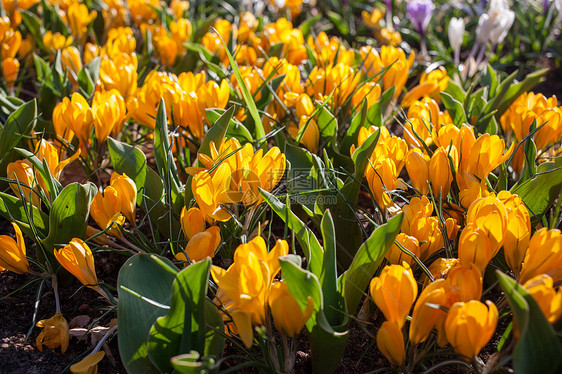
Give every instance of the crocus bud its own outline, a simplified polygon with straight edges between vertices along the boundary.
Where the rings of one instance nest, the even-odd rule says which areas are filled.
[[[448,282],[443,278],[431,283],[423,290],[414,307],[409,332],[409,339],[413,344],[417,344],[426,340],[429,336],[432,330],[440,320],[447,315],[439,306],[446,306],[448,300],[447,291]]]
[[[441,147],[439,147],[432,156],[429,163],[429,175],[433,192],[436,199],[440,198],[445,199],[449,192],[453,178],[448,155],[445,149]]]
[[[21,230],[17,224],[12,222],[16,236],[16,240],[7,235],[0,235],[0,267],[18,274],[22,274],[29,271],[29,264],[26,257],[26,249]]]
[[[541,274],[531,279],[524,284],[524,288],[528,291],[537,303],[547,320],[552,324],[556,323],[562,315],[562,291],[555,289],[553,285],[553,279],[549,276],[545,274]]]
[[[506,230],[508,225],[507,215],[507,211],[503,203],[493,195],[484,198],[478,199],[471,204],[467,213],[467,224],[473,224],[484,232],[489,240],[492,257],[494,257],[504,243]]]
[[[485,232],[480,228],[473,224],[468,224],[463,230],[460,236],[458,246],[459,260],[462,266],[469,267],[472,263],[481,270],[479,271],[484,271],[488,263],[493,257],[490,242]]]
[[[428,25],[435,7],[432,0],[413,0],[408,2],[406,8],[409,18],[415,26],[418,33],[423,34]]]
[[[196,207],[189,208],[189,210],[184,206],[181,212],[180,217],[181,226],[184,233],[189,240],[196,234],[204,231],[206,226],[205,222],[205,218],[200,209]]]
[[[87,285],[89,288],[96,289],[100,286],[95,286],[98,282],[95,269],[93,255],[88,245],[82,240],[78,238],[73,238],[68,245],[58,250],[54,250],[55,257],[62,266],[79,280],[82,284]]]
[[[395,264],[399,265],[405,262],[411,265],[414,263],[414,258],[407,254],[403,252],[401,248],[394,242],[390,249],[387,253],[385,257],[391,264]],[[415,237],[407,235],[403,233],[399,233],[396,237],[395,241],[418,257],[420,256],[420,252],[419,241]]]
[[[482,273],[479,268],[472,264],[468,267],[462,266],[457,266],[450,271],[447,278],[450,281],[451,287],[457,287],[458,289],[460,300],[466,302],[472,300],[480,300],[482,293]]]
[[[131,223],[135,223],[136,202],[137,198],[137,191],[135,182],[131,179],[125,174],[121,175],[115,172],[111,176],[110,184],[116,191],[119,198],[119,210]]]
[[[20,66],[19,61],[15,58],[7,57],[2,62],[2,74],[7,84],[10,88],[14,86],[17,78]]]
[[[429,157],[423,154],[417,149],[416,149],[409,152],[406,161],[406,169],[410,178],[413,187],[422,195],[427,195],[429,192]]]
[[[6,173],[8,178],[18,181],[20,183],[14,182],[10,182],[10,187],[14,193],[18,198],[22,199],[22,195],[20,192],[20,188],[27,203],[31,202],[34,206],[39,207],[41,204],[41,199],[38,193],[39,189],[35,180],[34,175],[33,168],[27,160],[18,160],[8,164]]]
[[[208,257],[213,257],[215,252],[219,245],[221,240],[220,229],[218,226],[213,226],[202,232],[195,234],[189,241],[185,249],[185,251],[190,260],[194,262],[200,261]],[[175,257],[176,260],[183,261],[187,261],[187,260],[184,254],[180,252]]]
[[[370,284],[370,289],[371,295],[377,305],[381,310],[387,320],[393,322],[401,328],[404,324],[407,316],[417,296],[418,289],[417,284],[409,265],[406,262],[401,265],[390,265],[385,267],[382,271],[380,276],[373,278]]]
[[[480,180],[484,180],[493,170],[508,159],[514,149],[515,143],[504,153],[505,147],[505,141],[496,135],[482,134],[475,142],[470,151],[468,168],[470,173],[476,175]]]
[[[490,301],[486,301],[487,306],[479,301],[474,300],[466,303],[462,302],[455,303],[448,312],[445,324],[446,337],[453,347],[455,351],[467,359],[474,358],[488,342],[494,333],[497,325],[498,315],[498,311],[495,305]]]
[[[38,327],[42,327],[43,329],[36,338],[36,344],[39,351],[42,352],[44,344],[47,348],[54,349],[61,346],[61,352],[65,353],[69,344],[69,326],[63,315],[59,313],[48,319],[39,321],[36,325]]]
[[[394,323],[389,321],[385,321],[378,330],[376,338],[377,346],[378,348],[393,366],[401,366],[405,359],[405,349],[404,338],[400,327]]]
[[[556,229],[549,230],[544,227],[533,234],[529,243],[529,247],[525,255],[520,276],[519,283],[523,284],[535,276],[548,273],[562,266],[562,236],[560,230]]]
[[[465,30],[465,22],[463,18],[451,18],[448,29],[448,34],[449,42],[453,50],[454,54],[454,58],[455,64],[459,64],[460,50],[462,45],[463,37]]]
[[[105,188],[103,195],[99,191],[93,200],[90,207],[90,214],[102,230],[108,229],[106,232],[110,235],[117,237],[121,235],[119,227],[116,225],[123,225],[125,221],[125,217],[120,213],[121,203],[121,198],[118,194],[116,189],[110,186]]]
[[[303,328],[305,324],[311,316],[314,310],[314,300],[309,296],[304,312],[290,292],[286,283],[282,282],[276,282],[271,287],[269,295],[269,304],[274,322],[276,328],[291,337],[295,337]]]

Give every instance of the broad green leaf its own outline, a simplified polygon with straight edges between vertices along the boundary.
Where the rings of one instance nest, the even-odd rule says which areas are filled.
[[[340,148],[340,152],[344,154],[349,154],[352,145],[357,143],[357,141],[360,129],[364,126],[367,117],[368,107],[367,105],[368,103],[367,99],[364,99],[361,106],[361,110],[356,113],[352,120],[349,128],[344,135]]]
[[[221,115],[213,124],[205,136],[201,145],[199,149],[198,153],[210,156],[210,145],[212,141],[218,147],[222,142],[224,138],[235,110],[235,106],[232,106]]]
[[[325,313],[327,321],[331,324],[336,324],[338,318],[342,315],[338,315],[336,308],[341,309],[341,295],[338,291],[337,276],[337,263],[336,259],[337,247],[337,241],[334,224],[330,211],[326,210],[320,225],[322,234],[324,248],[324,252],[322,268],[323,270],[320,275],[319,279],[324,297],[324,302],[326,306]]]
[[[548,322],[538,305],[531,295],[520,285],[513,279],[498,270],[497,274],[500,286],[504,292],[513,313],[516,325],[520,336],[515,346],[513,353],[513,364],[515,372],[524,374],[529,373],[558,373],[562,362],[562,347],[553,328]]]
[[[355,173],[354,177],[348,177],[337,196],[335,205],[325,205],[320,208],[325,209],[331,208],[336,230],[336,236],[338,239],[338,266],[343,271],[348,268],[357,250],[360,246],[362,242],[362,232],[357,218],[353,209],[356,206],[364,174],[369,163],[369,158],[376,146],[380,134],[380,130],[378,130],[367,138],[367,140],[353,153],[353,159],[355,166]]]
[[[168,313],[172,295],[172,284],[178,271],[168,259],[153,255],[143,254],[137,254],[126,261],[119,272],[118,281],[118,295],[119,299],[118,308],[119,350],[122,361],[128,373],[156,373],[160,372],[152,363],[148,356],[147,341],[151,327],[156,322],[157,318]]]
[[[124,173],[135,182],[137,189],[139,193],[137,197],[137,205],[141,206],[143,199],[143,193],[154,203],[158,202],[162,198],[164,189],[162,181],[156,172],[147,166],[146,157],[142,151],[135,147],[118,141],[110,137],[107,140],[111,161],[115,171],[120,174]]]
[[[52,208],[49,214],[49,233],[47,237],[43,242],[47,252],[52,253],[54,248],[68,244],[74,238],[84,238],[85,236],[90,210],[90,204],[98,191],[96,186],[92,183],[82,185],[78,183],[73,183],[66,186],[57,197],[52,204]]]
[[[357,252],[349,268],[341,277],[344,285],[343,294],[348,313],[355,314],[360,301],[368,285],[385,255],[392,245],[396,236],[399,232],[403,219],[403,213],[390,219],[386,224],[379,226],[363,244]]]
[[[171,306],[168,314],[157,319],[150,331],[147,348],[149,357],[154,365],[162,372],[169,372],[173,369],[170,361],[172,357],[194,351],[204,354],[208,330],[206,326],[207,308],[217,308],[211,304],[209,307],[206,302],[206,296],[211,264],[210,258],[191,265],[178,273],[173,283]],[[224,347],[224,337],[215,333],[221,341]],[[221,350],[215,354],[220,356]]]
[[[455,99],[449,94],[445,92],[441,92],[441,96],[443,104],[451,116],[452,120],[456,127],[460,127],[463,123],[467,123],[467,119],[461,102]]]
[[[308,261],[308,267],[312,273],[319,277],[323,270],[322,268],[323,250],[317,238],[314,234],[286,205],[282,203],[272,194],[264,190],[259,189],[264,199],[270,206],[273,211],[286,223],[301,246],[304,253]]]
[[[34,237],[31,227],[31,223],[35,226],[40,240],[43,239],[48,235],[48,227],[49,217],[44,213],[35,207],[31,208],[32,212],[29,220],[26,211],[29,211],[29,206],[24,206],[22,200],[12,195],[7,194],[3,192],[0,192],[0,215],[11,222],[16,222],[27,236]]]
[[[18,159],[17,153],[13,148],[25,146],[26,139],[30,137],[36,122],[37,112],[37,103],[35,99],[22,105],[14,112],[10,115],[0,131],[0,176],[6,176],[6,168],[9,163]]]
[[[537,169],[537,173],[533,178],[529,179],[523,183],[516,186],[510,190],[511,193],[519,195],[527,207],[529,211],[532,221],[536,223],[541,220],[545,213],[559,195],[562,189],[562,157],[557,157],[554,162],[546,162],[541,164]]]
[[[328,110],[325,105],[320,107],[319,112],[317,117],[318,121],[317,120],[320,136],[324,138],[331,139],[335,134],[337,130],[338,126],[337,121],[333,114]]]
[[[225,136],[229,138],[236,138],[243,144],[246,142],[253,142],[254,140],[250,132],[241,122],[234,118],[231,118]],[[206,112],[207,118],[210,123],[216,123],[220,118],[227,110],[213,109],[207,109]]]
[[[311,346],[313,373],[327,373],[335,370],[342,358],[349,333],[345,324],[339,327],[337,332],[329,323],[324,314],[328,307],[333,307],[325,304],[319,280],[314,274],[306,270],[299,268],[295,263],[288,259],[282,257],[279,259],[284,279],[288,286],[291,293],[301,308],[301,311],[305,309],[310,296],[314,302],[314,312],[310,319],[307,321],[306,326],[309,333],[309,339]]]

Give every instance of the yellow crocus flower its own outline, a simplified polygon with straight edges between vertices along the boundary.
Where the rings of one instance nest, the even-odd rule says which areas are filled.
[[[69,244],[59,250],[55,249],[54,254],[59,264],[77,278],[82,284],[87,286],[92,289],[99,290],[99,286],[95,286],[98,282],[94,262],[93,255],[88,245],[82,240],[78,238],[73,238],[69,243]]]
[[[290,337],[294,337],[301,331],[308,320],[311,316],[314,310],[314,300],[309,295],[305,309],[303,311],[290,292],[288,285],[284,282],[275,282],[271,287],[269,298],[269,304],[274,322],[277,329]]]
[[[7,235],[0,235],[0,268],[19,274],[27,273],[29,270],[29,264],[26,257],[26,249],[22,233],[19,227],[16,223],[12,222],[16,236],[16,240]]]
[[[385,267],[382,271],[380,276],[373,278],[370,284],[370,293],[376,304],[383,313],[387,320],[394,323],[400,328],[404,325],[407,316],[417,296],[418,289],[417,284],[409,265],[405,262],[401,265],[390,265]]]
[[[479,301],[474,300],[466,303],[462,302],[455,303],[448,312],[445,324],[446,337],[457,353],[461,354],[466,359],[471,359],[477,355],[480,351],[488,342],[494,333],[497,325],[498,315],[498,311],[495,305],[490,301],[486,301],[486,304]]]
[[[92,217],[96,222],[100,228],[104,230],[107,229],[107,234],[118,237],[118,236],[122,235],[117,224],[121,226],[125,223],[125,217],[120,213],[121,205],[121,198],[118,194],[117,190],[113,187],[109,186],[105,188],[104,193],[98,192],[91,204],[90,209],[90,213]]]
[[[405,359],[405,349],[404,338],[400,326],[393,322],[389,321],[384,321],[378,331],[376,337],[377,347],[389,361],[394,366],[401,366]]]

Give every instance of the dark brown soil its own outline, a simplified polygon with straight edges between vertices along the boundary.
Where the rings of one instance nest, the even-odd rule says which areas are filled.
[[[40,353],[35,344],[35,340],[41,329],[35,326],[26,342],[26,336],[33,325],[34,306],[37,298],[40,281],[24,287],[29,282],[37,278],[30,275],[20,275],[5,271],[0,274],[0,313],[1,317],[0,330],[0,374],[54,374],[68,372],[67,368],[79,360],[92,348],[88,339],[78,340],[72,337],[67,352],[62,354],[59,347],[55,350],[45,349]],[[60,286],[61,312],[68,322],[78,315],[87,315],[93,321],[101,317],[106,311],[101,309],[107,305],[94,291],[83,288],[79,290],[79,282],[69,277],[68,284]],[[99,278],[115,286],[118,270],[124,261],[120,256],[108,254],[96,257],[96,267]],[[55,314],[55,298],[50,283],[46,282],[41,293],[36,321],[49,318]],[[98,365],[100,373],[124,373],[120,360],[117,345],[117,339],[112,339],[108,344],[115,363],[115,368],[107,355]],[[98,321],[101,326],[108,326],[111,319],[116,317],[116,312],[111,312]],[[5,220],[0,217],[0,234],[11,233],[11,228]]]

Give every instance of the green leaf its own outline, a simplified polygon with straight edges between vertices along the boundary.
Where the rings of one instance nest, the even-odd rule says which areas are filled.
[[[17,152],[13,149],[16,147],[21,147],[25,146],[26,139],[30,137],[36,122],[37,112],[37,103],[35,99],[22,105],[14,112],[9,116],[0,133],[0,176],[6,176],[6,169],[8,164],[18,159]]]
[[[513,194],[519,195],[529,210],[532,222],[536,223],[541,220],[543,216],[555,200],[559,195],[562,189],[562,157],[557,157],[554,162],[547,162],[543,163],[538,167],[536,176],[522,183],[515,186],[509,191]]]
[[[90,204],[98,191],[96,186],[92,183],[82,185],[78,183],[73,183],[66,186],[54,201],[49,216],[49,234],[43,243],[48,253],[52,255],[54,247],[66,245],[75,237],[80,238],[86,237],[85,236],[90,210]]]
[[[448,111],[452,119],[452,120],[456,127],[460,127],[463,123],[467,123],[467,119],[464,110],[463,106],[460,101],[456,100],[449,94],[445,92],[441,92],[441,96],[443,104]]]
[[[326,107],[325,105],[322,105],[319,110],[318,117],[318,124],[320,136],[324,138],[331,139],[335,135],[338,126],[336,118],[333,115]]]
[[[159,373],[158,369],[154,366],[148,356],[147,341],[151,327],[156,322],[157,318],[168,313],[167,307],[171,301],[172,282],[174,281],[177,271],[175,267],[168,259],[157,256],[145,254],[137,254],[126,261],[119,273],[118,280],[118,295],[119,299],[118,308],[119,350],[122,361],[128,373]]]
[[[342,317],[335,308],[341,309],[341,296],[338,291],[337,276],[337,268],[336,255],[337,251],[336,244],[337,243],[335,229],[333,220],[329,210],[326,210],[320,225],[322,233],[324,249],[323,263],[322,266],[323,271],[320,275],[319,279],[324,297],[326,308],[325,313],[327,321],[332,325],[336,324],[339,317]]]
[[[0,215],[12,222],[16,222],[27,236],[34,238],[33,231],[31,228],[31,224],[33,224],[38,232],[39,236],[39,239],[44,239],[48,234],[48,227],[49,217],[34,206],[32,206],[32,212],[30,220],[25,212],[29,210],[29,206],[24,206],[22,200],[12,195],[7,194],[3,192],[0,192]]]
[[[154,152],[157,168],[160,175],[164,182],[165,189],[178,195],[181,183],[172,153],[172,149],[169,140],[167,118],[164,99],[161,98],[157,113],[154,135]]]
[[[174,373],[185,374],[204,374],[214,372],[220,368],[220,362],[216,362],[212,357],[204,357],[200,358],[200,354],[196,351],[192,351],[189,353],[176,356],[171,359],[171,364],[175,370]]]
[[[403,213],[392,218],[385,224],[377,228],[358,250],[349,268],[341,277],[344,285],[343,294],[348,313],[355,314],[360,301],[368,285],[386,253],[392,245],[396,236],[400,231],[401,226],[403,219]]]
[[[515,372],[524,374],[529,373],[554,373],[558,372],[562,361],[562,347],[552,327],[548,322],[534,299],[524,288],[511,278],[498,270],[496,272],[500,286],[504,292],[513,313],[514,317],[520,336],[516,344],[513,354],[513,364]]]
[[[149,357],[154,365],[162,372],[169,372],[173,369],[170,361],[172,357],[194,351],[204,355],[208,329],[206,325],[207,308],[216,310],[215,305],[206,303],[206,296],[211,264],[211,260],[207,259],[189,266],[177,274],[173,283],[171,306],[168,314],[157,319],[150,331],[147,348]],[[222,342],[220,351],[215,353],[217,357],[221,354],[224,343],[224,337],[214,332],[211,337]]]
[[[241,122],[234,118],[231,118],[226,132],[225,136],[229,138],[236,138],[243,144],[247,142],[253,142],[254,140],[250,132]],[[210,123],[216,123],[220,118],[227,110],[215,109],[207,109],[206,112],[207,118]]]
[[[324,302],[322,292],[318,278],[312,273],[299,267],[289,259],[282,257],[279,259],[284,279],[288,286],[291,293],[301,308],[301,311],[305,309],[310,296],[314,302],[314,312],[306,324],[307,329],[310,334],[309,339],[311,346],[313,373],[322,373],[333,372],[341,361],[349,333],[346,329],[345,324],[341,326],[343,331],[335,331],[327,321],[324,312]]]
[[[462,88],[462,87],[458,85],[454,82],[450,80],[447,87],[448,88],[444,91],[447,93],[454,99],[462,103],[465,99],[466,98],[466,94]]]
[[[271,208],[288,226],[299,243],[308,261],[308,267],[312,272],[318,276],[322,273],[323,269],[322,267],[323,249],[314,233],[284,204],[279,201],[274,195],[264,190],[260,189],[260,191],[265,201],[269,204]]]
[[[256,139],[265,139],[266,134],[262,123],[261,118],[258,112],[257,107],[252,95],[247,88],[239,70],[236,62],[224,41],[217,31],[217,34],[221,40],[230,63],[230,64],[243,97],[250,115],[254,122]],[[266,144],[264,141],[264,147]]]
[[[364,126],[367,117],[368,107],[368,102],[366,98],[361,105],[361,110],[357,112],[351,121],[349,128],[344,135],[340,148],[340,152],[344,154],[349,154],[352,145],[357,143],[357,141],[360,129]]]

